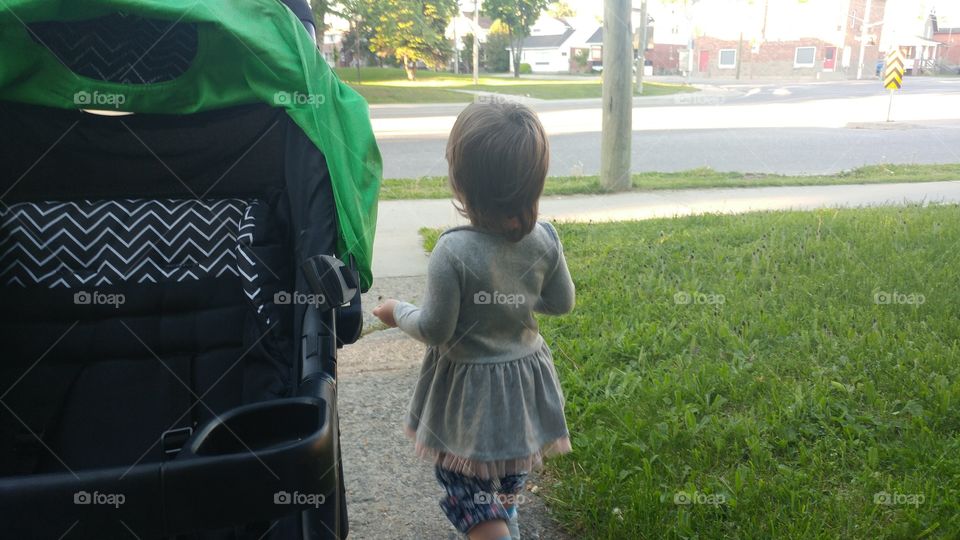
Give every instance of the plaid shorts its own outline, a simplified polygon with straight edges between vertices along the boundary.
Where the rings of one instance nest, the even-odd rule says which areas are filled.
[[[515,504],[515,496],[523,490],[527,475],[521,474],[507,476],[496,481],[491,479],[487,480],[466,476],[435,466],[435,473],[437,480],[446,492],[446,496],[440,500],[440,505],[447,518],[461,533],[466,533],[475,526],[486,521],[498,520],[509,521],[509,516],[503,504]]]

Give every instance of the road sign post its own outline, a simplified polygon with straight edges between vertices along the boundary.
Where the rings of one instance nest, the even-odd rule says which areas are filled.
[[[892,51],[887,55],[884,71],[884,87],[890,91],[890,98],[888,108],[887,122],[891,122],[893,98],[896,91],[901,89],[905,72],[905,61],[899,46]]]

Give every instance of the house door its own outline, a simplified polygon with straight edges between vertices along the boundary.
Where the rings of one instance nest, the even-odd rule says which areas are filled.
[[[700,51],[699,62],[699,72],[703,73],[709,71],[709,63],[710,55],[709,51]]]
[[[837,52],[837,47],[824,47],[824,62],[823,67],[824,71],[834,71],[836,66]]]

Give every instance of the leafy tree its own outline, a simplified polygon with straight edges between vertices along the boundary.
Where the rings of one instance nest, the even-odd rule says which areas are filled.
[[[509,30],[499,21],[495,21],[491,27],[488,34],[484,57],[487,69],[492,72],[508,72],[510,64],[510,50],[511,41],[509,35]]]
[[[335,2],[328,0],[310,0],[311,9],[316,25],[316,37],[318,46],[322,50],[325,32],[328,27],[325,21],[327,15],[342,16],[340,11],[335,8]]]
[[[510,49],[513,57],[514,71],[514,77],[519,78],[523,44],[524,39],[530,35],[531,28],[535,23],[548,4],[550,0],[485,0],[483,10],[491,18],[501,21],[508,29],[510,41]]]
[[[366,0],[367,20],[374,30],[369,49],[381,57],[394,56],[403,66],[409,80],[415,80],[418,62],[423,62],[427,67],[434,68],[444,64],[452,51],[451,43],[445,37],[446,27],[458,8],[456,0]]]
[[[563,0],[560,0],[552,3],[549,10],[549,14],[553,17],[557,18],[576,17],[576,11],[571,7],[567,1]]]

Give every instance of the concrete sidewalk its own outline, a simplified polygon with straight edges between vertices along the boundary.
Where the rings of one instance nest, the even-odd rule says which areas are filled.
[[[710,213],[741,213],[753,211],[869,206],[889,204],[912,204],[938,202],[960,202],[960,181],[945,182],[856,185],[779,187],[644,191],[605,195],[546,197],[540,202],[541,219],[565,221],[608,221],[648,219]],[[427,258],[418,232],[421,227],[436,228],[465,224],[466,220],[457,213],[449,200],[427,200],[384,201],[380,203],[375,243],[373,272],[375,278],[425,275]]]

